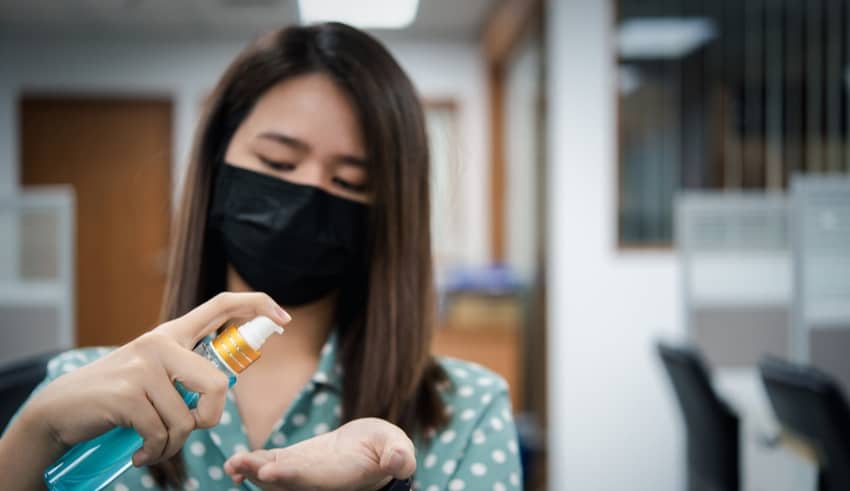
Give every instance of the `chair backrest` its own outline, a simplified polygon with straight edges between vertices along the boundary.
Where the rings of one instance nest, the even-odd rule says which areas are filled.
[[[48,361],[59,353],[56,352],[49,352],[8,364],[0,368],[0,431],[4,431],[9,422],[20,407],[27,399],[33,390],[44,378],[46,374]]]
[[[760,363],[761,375],[776,416],[785,430],[811,444],[816,451],[820,461],[824,485],[821,489],[833,491],[850,489],[850,409],[839,385],[833,378],[813,367],[793,364],[773,358],[767,358]]]
[[[736,415],[716,394],[711,384],[706,367],[699,353],[692,349],[659,343],[657,349],[672,383],[685,422],[687,438],[688,470],[690,489],[711,489],[734,490],[739,488],[740,477],[739,458],[739,421]]]

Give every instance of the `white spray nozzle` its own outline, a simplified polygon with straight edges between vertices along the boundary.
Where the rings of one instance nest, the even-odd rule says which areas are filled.
[[[264,316],[259,316],[247,322],[238,328],[239,332],[248,344],[255,350],[260,350],[261,347],[270,336],[275,333],[281,334],[285,331],[270,319]]]

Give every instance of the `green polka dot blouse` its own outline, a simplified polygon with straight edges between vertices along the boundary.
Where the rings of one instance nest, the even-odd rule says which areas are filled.
[[[413,481],[414,489],[425,491],[451,490],[502,491],[521,488],[522,482],[516,432],[512,417],[507,385],[502,378],[479,365],[449,358],[439,358],[450,380],[440,388],[451,418],[449,425],[437,432],[431,431],[427,438],[413,436],[417,454],[417,470]],[[335,335],[323,347],[317,370],[285,413],[275,425],[264,448],[281,448],[332,430],[340,425],[340,400],[343,374],[335,356]],[[253,490],[258,489],[247,481],[240,486],[233,483],[223,470],[223,463],[234,453],[250,449],[233,394],[229,392],[219,425],[211,429],[194,431],[185,443],[183,451],[189,478],[185,484],[185,490]],[[110,348],[86,348],[63,353],[49,362],[47,378],[35,391],[57,377],[109,353]],[[116,491],[155,489],[156,485],[146,468],[131,468],[109,487]]]

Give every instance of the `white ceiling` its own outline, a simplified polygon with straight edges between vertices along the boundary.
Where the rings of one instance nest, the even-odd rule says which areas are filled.
[[[225,39],[244,39],[265,31],[299,21],[297,0],[0,0],[0,36],[8,38],[25,38],[194,39],[208,40]],[[377,31],[378,36],[386,39],[417,40],[473,40],[478,38],[484,23],[499,0],[420,0],[419,11],[413,25],[401,31]],[[362,1],[367,9],[368,2],[363,0],[350,1]]]

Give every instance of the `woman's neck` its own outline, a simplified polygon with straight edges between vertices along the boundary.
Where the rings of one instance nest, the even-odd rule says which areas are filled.
[[[286,333],[282,336],[271,336],[263,347],[264,358],[268,359],[296,361],[310,359],[318,359],[322,347],[329,335],[333,322],[337,299],[337,294],[334,292],[312,303],[295,307],[282,306],[290,315],[292,319],[285,327]],[[253,291],[231,266],[227,267],[227,291]]]
[[[296,307],[283,306],[293,319],[285,326],[286,332],[281,336],[270,336],[262,348],[263,355],[246,371],[240,375],[240,381],[234,388],[235,401],[252,449],[263,448],[276,421],[285,413],[315,371],[320,359],[320,352],[332,326],[338,295],[332,293],[313,303]],[[232,267],[228,267],[226,288],[230,291],[250,291],[251,289]]]

